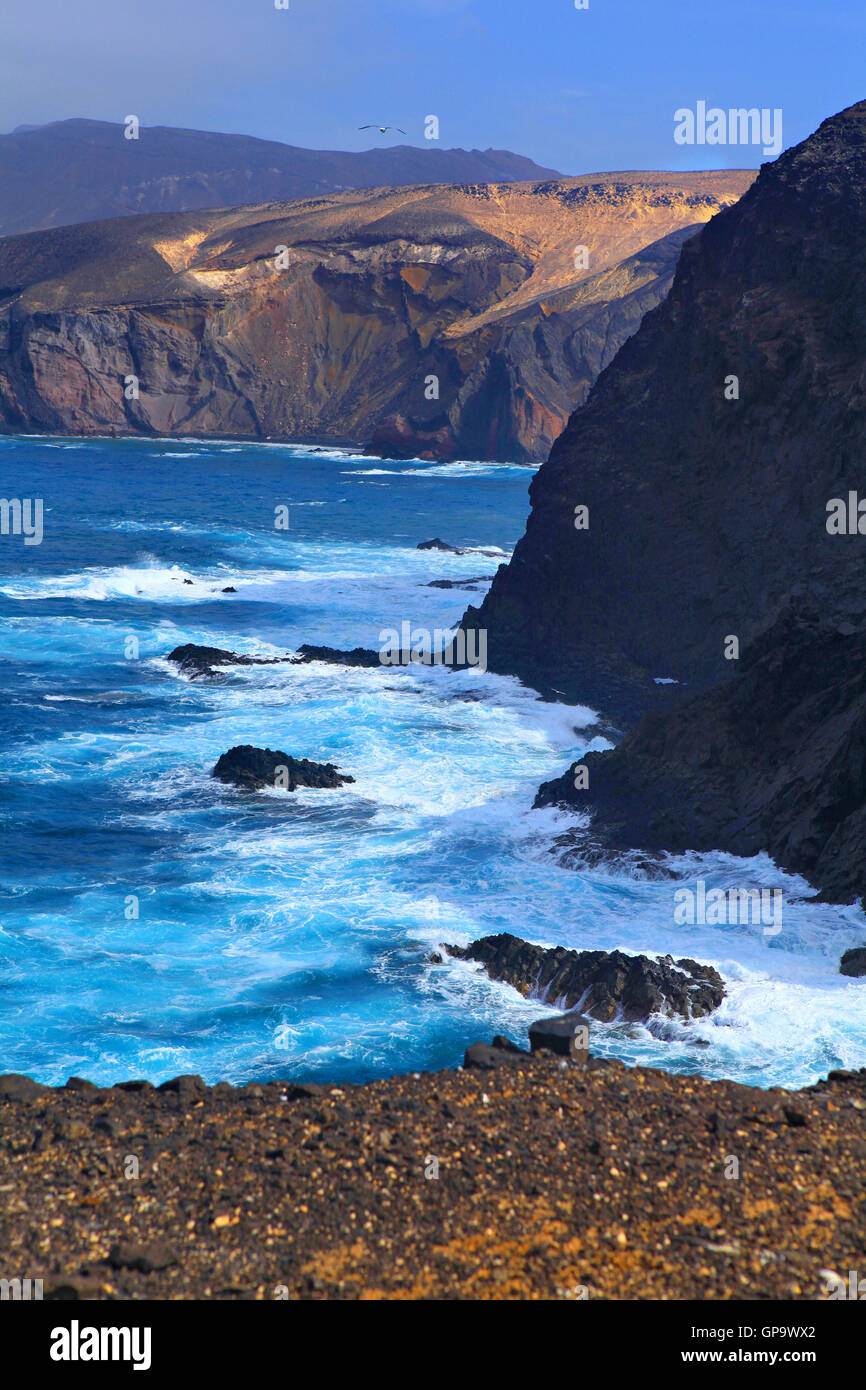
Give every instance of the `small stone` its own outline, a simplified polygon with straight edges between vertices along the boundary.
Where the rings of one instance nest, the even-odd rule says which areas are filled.
[[[178,1256],[172,1247],[162,1241],[144,1245],[127,1242],[122,1242],[113,1246],[106,1261],[112,1268],[136,1270],[145,1274],[162,1270],[178,1263]]]

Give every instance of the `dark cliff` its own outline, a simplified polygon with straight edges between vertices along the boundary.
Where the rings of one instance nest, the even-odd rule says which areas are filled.
[[[654,681],[674,678],[690,692],[732,678],[737,662],[725,658],[726,637],[747,644],[793,596],[812,599],[827,612],[848,619],[863,608],[863,537],[827,534],[827,502],[860,484],[866,423],[866,102],[827,120],[812,137],[764,169],[743,199],[714,218],[684,246],[670,293],[602,374],[584,407],[575,413],[531,486],[532,513],[510,565],[501,569],[481,609],[469,609],[464,623],[487,627],[490,666],[598,706],[622,721],[669,702],[678,689]],[[589,529],[575,529],[575,506],[589,507]],[[726,398],[726,380],[737,377],[738,398]]]
[[[866,438],[866,102],[826,121],[812,137],[764,169],[747,195],[685,245],[670,295],[626,345],[573,418],[532,484],[532,516],[510,565],[501,569],[480,611],[470,609],[463,621],[487,627],[490,666],[515,672],[532,684],[594,703],[627,726],[649,711],[614,752],[587,756],[585,777],[570,772],[541,788],[537,804],[564,803],[592,812],[589,844],[606,849],[768,851],[782,867],[803,873],[830,898],[850,901],[866,892],[866,685],[862,674],[866,649],[865,518],[857,510]],[[589,507],[588,529],[574,529],[574,508]],[[738,394],[724,385],[735,376]]]

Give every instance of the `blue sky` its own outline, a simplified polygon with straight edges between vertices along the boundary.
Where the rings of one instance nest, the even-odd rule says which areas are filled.
[[[567,173],[623,169],[757,166],[763,158],[753,147],[683,147],[673,143],[674,111],[705,99],[709,106],[782,108],[785,147],[802,140],[822,119],[865,96],[866,8],[862,0],[821,0],[811,5],[768,0],[590,0],[588,10],[577,10],[572,0],[289,0],[289,10],[276,10],[273,0],[4,0],[0,39],[0,130],[78,115],[115,121],[136,113],[144,126],[160,124],[245,133],[311,147],[362,149],[380,141],[356,130],[367,120],[404,126],[407,143],[425,145],[423,118],[434,113],[440,120],[440,146],[511,148]]]

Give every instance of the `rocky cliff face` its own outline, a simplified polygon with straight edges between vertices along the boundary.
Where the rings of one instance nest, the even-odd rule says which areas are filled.
[[[733,172],[536,183],[387,190],[226,211],[129,218],[0,240],[0,428],[10,431],[191,433],[349,442],[409,455],[535,460],[544,455],[573,407],[646,312],[664,296],[687,231],[739,196],[753,175]]]
[[[821,889],[826,900],[850,902],[866,894],[866,633],[851,624],[797,611],[787,613],[745,651],[737,678],[665,713],[646,716],[614,752],[585,756],[586,778],[576,776],[576,768],[541,787],[535,805],[566,804],[592,813],[591,825],[574,839],[573,862],[591,862],[634,847],[648,852],[722,849],[747,857],[766,850],[783,868],[799,873]]]
[[[487,627],[490,667],[515,672],[537,686],[593,703],[623,720],[734,676],[738,662],[727,657],[732,635],[745,647],[794,596],[809,597],[826,612],[848,620],[863,610],[863,537],[828,534],[826,504],[860,485],[866,418],[866,104],[862,103],[825,122],[812,137],[764,169],[741,202],[721,213],[684,246],[670,293],[602,374],[584,408],[576,412],[532,484],[532,516],[509,566],[501,570],[480,611],[469,610],[465,621]]]
[[[589,786],[571,773],[541,789],[539,803],[566,802],[594,812],[590,836],[609,848],[768,850],[783,867],[800,871],[832,897],[850,900],[866,891],[866,770],[863,662],[866,651],[865,519],[858,511],[866,421],[866,102],[824,123],[811,138],[764,169],[748,194],[686,244],[669,297],[624,347],[556,445],[532,486],[533,515],[509,567],[502,569],[480,611],[470,610],[465,621],[487,626],[489,664],[592,702],[629,724],[642,711],[655,709],[613,753],[585,758]],[[577,505],[588,506],[588,529],[574,528]]]

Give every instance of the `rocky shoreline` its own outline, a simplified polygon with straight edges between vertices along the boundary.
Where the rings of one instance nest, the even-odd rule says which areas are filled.
[[[77,1079],[53,1090],[21,1077],[0,1077],[0,1236],[6,1277],[42,1278],[47,1299],[826,1299],[828,1275],[865,1267],[866,1219],[861,1176],[866,1154],[866,1071],[830,1074],[827,1080],[796,1094],[675,1075],[588,1056],[573,1062],[544,1050],[535,1055],[499,1048],[506,1065],[397,1076],[363,1085],[263,1084],[206,1086],[198,1077],[180,1077],[157,1088],[142,1080],[102,1089]]]

